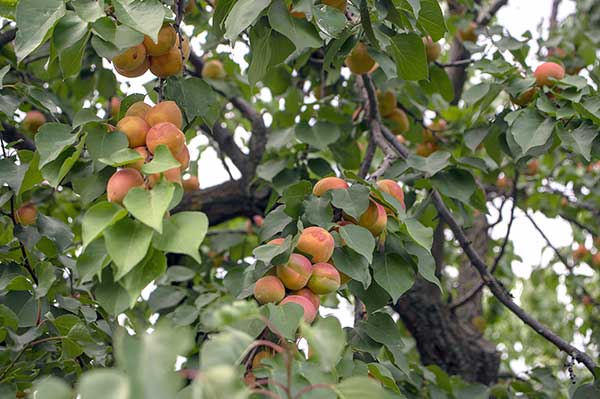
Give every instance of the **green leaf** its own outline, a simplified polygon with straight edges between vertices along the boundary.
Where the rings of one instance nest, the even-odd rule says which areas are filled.
[[[490,388],[482,384],[475,384],[473,385],[469,385],[459,388],[454,391],[457,398],[458,397],[468,399],[485,399],[489,398]]]
[[[286,37],[293,42],[297,50],[305,48],[318,48],[322,46],[323,42],[314,26],[305,19],[294,18],[289,12],[287,7],[282,0],[275,0],[271,6],[268,13],[268,17],[271,27]]]
[[[521,149],[523,154],[526,154],[531,149],[542,146],[547,143],[551,136],[554,129],[555,123],[552,119],[545,119],[536,112],[535,110],[527,108],[521,113],[517,117],[511,126],[509,133],[514,139]]]
[[[236,365],[254,339],[241,331],[229,329],[230,330],[213,336],[207,343],[203,345],[200,351],[200,370],[206,370],[221,365]]]
[[[395,59],[397,68],[398,76],[405,80],[420,80],[428,78],[428,65],[423,42],[421,37],[413,33],[407,34],[399,34],[390,38],[390,45],[388,49]]]
[[[135,218],[160,233],[163,231],[163,220],[173,197],[175,190],[174,183],[170,183],[162,181],[150,190],[137,187],[130,189],[123,201],[125,207]]]
[[[35,50],[38,46],[42,44],[47,37],[48,33],[66,12],[65,3],[63,0],[46,0],[42,1],[36,0],[20,0],[17,5],[16,14],[16,21],[19,28],[16,34],[15,43],[15,52],[20,63],[24,58]]]
[[[386,397],[385,393],[379,382],[376,381],[368,377],[362,376],[355,376],[341,380],[341,382],[334,386],[334,390],[340,399],[380,399]]]
[[[56,280],[56,267],[49,262],[44,261],[36,265],[35,272],[38,279],[38,283],[35,289],[36,298],[40,298],[45,297],[52,285]]]
[[[92,280],[94,276],[99,275],[103,268],[110,263],[110,259],[106,250],[105,242],[103,238],[99,238],[83,249],[83,251],[77,259],[76,267],[79,272],[81,282],[84,283]]]
[[[143,289],[154,280],[166,272],[167,268],[167,260],[165,255],[159,251],[151,251],[151,253],[137,266],[123,277],[119,282],[128,292],[130,300],[129,306],[133,307],[137,301]]]
[[[105,126],[98,125],[94,125],[92,126],[87,126],[86,130],[88,134],[87,143],[87,149],[92,159],[97,160],[104,159],[108,159],[120,150],[128,148],[128,140],[126,135],[118,131],[112,132],[108,132]]]
[[[382,254],[376,253],[372,267],[373,269],[373,277],[378,284],[390,295],[394,303],[407,291],[411,288],[414,283],[415,278],[415,274],[411,265],[407,262],[400,255],[394,254]]]
[[[314,7],[314,21],[321,30],[323,32],[332,38],[337,38],[341,36],[345,29],[347,21],[344,13],[334,7],[328,6]]]
[[[267,24],[259,22],[249,30],[251,60],[248,70],[248,78],[251,86],[255,86],[257,82],[261,80],[265,75],[269,66],[271,57],[271,46],[270,42],[272,29]]]
[[[15,164],[13,160],[8,158],[3,158],[5,159],[0,159],[0,184],[6,184],[10,187],[16,192],[20,192],[24,177],[26,174],[28,169],[27,165],[19,165]]]
[[[121,313],[128,308],[130,301],[129,295],[125,289],[119,284],[113,281],[112,272],[110,268],[104,268],[100,284],[96,285],[94,292],[96,300],[101,307],[110,314],[115,316]]]
[[[303,309],[299,306],[294,306],[290,302],[282,305],[267,304],[266,306],[262,308],[263,312],[266,311],[265,315],[277,330],[280,333],[286,338],[293,340],[295,337],[300,321],[303,316]]]
[[[404,221],[404,225],[407,232],[413,240],[424,248],[430,251],[432,246],[433,240],[433,231],[431,228],[423,226],[418,220],[413,218],[409,218]]]
[[[72,126],[74,130],[75,129],[88,123],[93,122],[99,122],[103,120],[96,115],[96,110],[92,108],[84,108],[77,112],[73,118]]]
[[[74,235],[70,227],[65,223],[60,220],[45,215],[41,213],[38,213],[37,226],[40,234],[54,242],[59,252],[63,252],[73,244]]]
[[[326,150],[330,144],[337,142],[340,136],[340,130],[338,125],[328,122],[317,122],[314,126],[310,126],[306,123],[302,123],[295,126],[295,136],[300,141],[321,150]]]
[[[3,79],[10,69],[10,65],[7,65],[0,69],[0,89],[2,89],[3,85]]]
[[[154,41],[158,41],[158,33],[163,24],[165,16],[165,8],[159,0],[113,0],[114,11],[117,18],[120,22],[148,36]]]
[[[369,195],[370,191],[368,187],[358,184],[353,184],[350,188],[346,189],[331,190],[332,200],[332,204],[337,208],[341,209],[350,216],[358,220],[362,214],[366,211],[369,205]]]
[[[410,154],[407,160],[407,164],[411,167],[417,170],[425,172],[430,175],[433,175],[443,169],[448,165],[451,154],[445,151],[436,151],[428,157],[423,157],[416,155]]]
[[[373,252],[375,248],[375,240],[370,232],[363,227],[351,224],[340,227],[339,231],[340,235],[348,247],[352,249],[366,258],[369,264],[373,262]]]
[[[104,230],[104,235],[107,251],[111,258],[117,269],[115,276],[116,282],[125,275],[146,256],[152,237],[152,230],[141,223],[131,219],[126,218],[119,221],[115,224]]]
[[[438,1],[436,0],[420,0],[420,9],[418,13],[418,22],[426,31],[432,37],[433,41],[437,41],[442,38],[447,30],[443,14]]]
[[[103,157],[98,160],[103,163],[114,167],[118,167],[130,164],[134,162],[142,159],[142,156],[136,151],[132,149],[128,148],[123,148],[111,154],[107,157]]]
[[[285,189],[282,195],[281,199],[285,206],[285,213],[293,217],[298,217],[302,209],[302,204],[305,199],[312,191],[312,185],[309,181],[303,180]]]
[[[193,121],[196,117],[200,117],[207,125],[212,127],[219,117],[221,109],[219,102],[213,89],[204,81],[198,78],[189,78],[185,79],[181,78],[179,79],[171,79],[167,82],[165,93],[167,99],[174,100],[181,107],[185,114],[186,118],[189,122]]]
[[[82,57],[89,38],[89,30],[87,22],[83,21],[74,11],[68,11],[59,21],[54,30],[52,38],[52,42],[58,54],[60,67],[64,76],[68,77],[77,75],[81,70]]]
[[[324,372],[332,371],[340,359],[346,343],[345,334],[337,318],[331,316],[319,320],[312,326],[305,324],[301,324],[301,332],[308,342],[309,346],[314,350],[315,357]]]
[[[582,155],[586,160],[591,161],[591,154],[592,144],[598,134],[598,129],[589,123],[583,123],[573,131],[569,131],[561,129],[558,129],[558,134],[562,142],[562,146]]]
[[[578,386],[571,399],[587,399],[597,397],[599,397],[600,393],[600,387],[596,384],[589,383]]]
[[[69,125],[57,123],[47,123],[42,125],[35,137],[36,148],[40,155],[40,162],[39,167],[41,168],[53,161],[56,160],[63,150],[69,146],[75,143],[77,139],[77,135],[71,133],[71,128]]]
[[[377,312],[370,315],[366,321],[361,321],[360,323],[364,328],[370,338],[377,342],[385,345],[389,347],[403,347],[402,335],[399,328],[390,315],[384,312]]]
[[[435,273],[436,269],[435,260],[428,249],[426,249],[414,243],[406,243],[406,250],[412,255],[417,256],[417,265],[419,274],[424,278],[430,282],[437,285],[441,291],[443,290],[441,283]]]
[[[282,205],[268,213],[264,220],[263,225],[260,232],[260,236],[261,242],[272,237],[278,233],[282,232],[286,226],[290,224],[294,220],[285,213],[285,207]]]
[[[197,263],[201,263],[201,259],[199,253],[199,246],[203,241],[208,229],[208,219],[204,213],[200,212],[180,212],[165,220],[163,226],[163,233],[155,236],[153,246],[158,249],[169,252],[185,254],[191,256]]]
[[[333,218],[333,210],[328,199],[323,197],[316,197],[312,196],[304,202],[304,206],[305,210],[304,214],[309,223],[315,225],[322,226],[326,226],[330,225]]]
[[[98,0],[72,0],[71,3],[75,11],[79,16],[83,20],[90,23],[94,22],[101,17],[105,16],[104,9],[104,0],[96,1]]]
[[[33,391],[33,395],[38,399],[68,399],[72,398],[71,388],[67,384],[57,377],[50,376],[42,379],[34,384]]]
[[[85,143],[86,135],[83,135],[78,145],[74,148],[70,148],[60,154],[58,158],[41,168],[41,172],[43,176],[48,182],[49,185],[56,188],[62,181],[79,159]]]
[[[173,156],[171,152],[167,146],[162,144],[156,147],[152,161],[143,165],[141,171],[147,175],[164,172],[170,169],[176,168],[182,166]]]
[[[371,276],[369,272],[369,264],[366,258],[349,248],[345,246],[340,248],[335,248],[332,258],[336,268],[353,279],[362,283],[363,287],[366,289],[371,283]]]
[[[82,221],[82,235],[83,247],[84,249],[107,228],[123,218],[127,215],[127,211],[118,205],[110,202],[100,202],[88,209],[84,215]]]
[[[449,197],[457,199],[465,204],[469,204],[469,199],[478,187],[471,173],[463,169],[453,168],[446,171],[439,172],[430,179],[431,183],[440,193]]]
[[[225,21],[225,36],[229,41],[234,42],[242,31],[243,31],[255,21],[261,13],[271,2],[271,0],[238,0],[231,9]]]
[[[129,391],[130,391],[128,378],[122,372],[115,369],[104,369],[97,369],[89,371],[83,374],[79,382],[79,387],[78,392],[81,399],[103,399],[107,398],[116,399],[130,399]]]

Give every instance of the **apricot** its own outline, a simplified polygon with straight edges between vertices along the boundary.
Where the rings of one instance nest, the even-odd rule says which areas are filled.
[[[145,120],[146,115],[147,113],[152,107],[148,104],[142,101],[140,101],[131,105],[128,109],[125,115],[126,116],[133,116],[141,118]]]
[[[337,9],[341,11],[341,12],[345,12],[347,5],[347,4],[346,0],[322,0],[321,3]]]
[[[308,283],[308,288],[316,294],[324,295],[336,291],[340,285],[340,276],[336,268],[330,264],[325,262],[313,265],[312,273]]]
[[[273,303],[278,303],[284,298],[285,294],[285,288],[282,282],[278,277],[272,276],[266,276],[261,278],[256,282],[253,293],[255,298],[260,304]]]
[[[401,144],[406,144],[407,140],[406,139],[403,135],[400,134],[396,135],[396,137],[397,141]]]
[[[276,274],[286,287],[291,290],[298,290],[306,286],[311,274],[312,266],[309,260],[305,256],[298,254],[292,253],[287,264],[283,265],[278,265],[276,269]]]
[[[29,202],[23,204],[16,210],[15,215],[16,222],[22,225],[31,225],[36,223],[37,217],[37,207],[33,203]]]
[[[545,86],[550,87],[554,86],[555,82],[551,78],[558,80],[562,80],[565,76],[565,71],[564,67],[556,63],[552,62],[545,62],[538,66],[534,72],[534,76],[536,80],[536,84],[539,86]]]
[[[183,116],[181,111],[177,105],[174,101],[162,101],[147,111],[145,119],[148,124],[152,127],[160,123],[169,122],[176,126],[179,129],[181,129],[183,125]]]
[[[446,130],[447,128],[447,124],[446,120],[442,119],[438,119],[438,120],[432,122],[427,125],[428,129],[434,132],[441,132]]]
[[[117,97],[111,97],[110,100],[109,105],[110,113],[111,117],[116,118],[119,116],[121,103],[121,99]]]
[[[438,43],[433,41],[431,37],[427,36],[422,38],[425,48],[427,59],[430,62],[432,62],[438,59],[438,58],[441,53],[441,45]]]
[[[469,41],[472,42],[476,42],[477,40],[477,34],[475,31],[477,27],[477,24],[473,21],[464,29],[458,29],[457,34],[461,41],[465,42]]]
[[[303,309],[303,315],[304,321],[308,323],[312,323],[316,317],[317,313],[317,310],[309,300],[302,296],[296,295],[291,295],[284,298],[281,302],[282,305],[288,303],[294,303],[300,305]]]
[[[120,70],[125,72],[129,72],[135,70],[141,66],[145,62],[147,55],[146,48],[143,44],[139,44],[126,50],[117,56],[113,57],[112,62],[114,66]]]
[[[128,164],[128,167],[133,168],[137,170],[140,170],[150,157],[150,153],[149,152],[145,146],[139,146],[132,149],[137,152],[144,159],[138,160],[130,164]]]
[[[162,144],[166,145],[174,156],[180,152],[185,143],[185,136],[175,125],[169,122],[161,122],[150,128],[146,137],[146,145],[151,153],[153,153],[158,145]]]
[[[170,25],[166,24],[159,30],[158,37],[158,42],[154,42],[149,36],[145,35],[143,42],[146,49],[148,55],[153,56],[160,56],[168,53],[171,48],[175,45],[176,41],[178,35],[174,28]]]
[[[597,253],[593,255],[592,260],[592,265],[596,268],[600,268],[600,252],[597,252]]]
[[[378,236],[385,230],[387,223],[387,214],[384,207],[380,204],[372,200],[371,199],[369,206],[365,212],[361,216],[358,221],[359,225],[368,229],[374,236]]]
[[[425,157],[429,157],[433,152],[437,151],[438,147],[436,143],[432,142],[423,142],[425,143],[420,143],[416,145],[416,148],[415,153],[420,156]]]
[[[537,159],[533,159],[527,163],[527,167],[526,174],[529,176],[534,176],[538,173],[539,167],[539,162]]]
[[[561,48],[549,48],[547,54],[550,57],[564,58],[567,56],[567,52],[565,49]]]
[[[112,175],[108,181],[107,186],[107,198],[109,202],[122,203],[129,190],[135,187],[144,187],[144,180],[141,174],[138,170],[131,168],[126,168],[119,170]]]
[[[214,60],[209,60],[205,62],[204,66],[203,66],[201,74],[204,79],[221,80],[225,78],[226,74],[222,62],[216,59],[212,59]]]
[[[404,194],[402,189],[400,185],[396,181],[389,179],[384,179],[377,182],[378,189],[389,194],[395,198],[401,203],[403,208],[405,208],[404,198]]]
[[[199,190],[199,180],[197,176],[192,176],[189,177],[189,178],[182,181],[183,188],[185,192],[191,192]]]
[[[152,174],[148,178],[148,187],[152,188],[155,185],[161,180],[161,174],[167,182],[177,183],[183,186],[181,178],[181,173],[180,169],[176,167],[176,168],[169,169],[161,173]]]
[[[396,107],[396,96],[394,92],[390,90],[386,90],[386,91],[382,93],[378,90],[377,95],[378,105],[379,111],[382,117],[386,117],[392,113]]]
[[[293,292],[293,295],[296,295],[304,297],[310,301],[316,309],[318,309],[320,305],[320,299],[318,295],[317,295],[312,291],[308,288],[303,288],[301,289]]]
[[[500,190],[504,190],[508,188],[511,185],[510,180],[508,180],[506,176],[501,176],[497,178],[496,185]]]
[[[282,245],[285,241],[285,239],[283,238],[276,238],[267,242],[268,245]]]
[[[523,107],[529,104],[533,99],[537,93],[539,89],[536,87],[532,87],[521,93],[519,96],[515,97],[511,96],[510,98],[512,103],[514,104]]]
[[[130,71],[126,71],[121,69],[116,66],[115,65],[115,70],[121,75],[125,77],[132,78],[138,77],[144,75],[148,70],[150,66],[150,61],[147,57],[142,64],[138,67]]]
[[[355,74],[364,74],[370,71],[375,64],[374,60],[368,53],[368,49],[367,45],[363,42],[358,42],[345,59],[346,66]]]
[[[180,169],[182,172],[186,170],[187,169],[189,165],[190,157],[189,151],[186,145],[184,145],[178,154],[174,155],[174,158],[181,164]]]
[[[163,78],[176,75],[182,71],[183,67],[183,60],[180,52],[178,48],[174,46],[166,54],[158,56],[153,56],[149,57],[150,61],[150,70],[156,77]]]
[[[272,353],[267,350],[259,350],[255,355],[252,361],[252,369],[260,368],[261,367],[265,367],[261,364],[262,360],[267,359],[272,357]]]
[[[408,131],[410,127],[409,120],[405,112],[399,108],[394,108],[393,110],[386,118],[393,134],[397,135]]]
[[[297,250],[310,256],[313,263],[327,262],[331,257],[333,253],[335,244],[333,237],[328,231],[320,227],[312,226],[304,229],[301,234],[296,246]]]
[[[46,118],[43,113],[37,110],[33,110],[27,112],[25,117],[22,122],[23,127],[28,131],[35,134],[44,123],[46,123]]]
[[[129,143],[129,147],[132,148],[142,146],[144,146],[146,142],[146,137],[150,129],[150,127],[145,120],[139,117],[135,116],[126,116],[118,122],[116,127],[118,131],[122,132],[127,136]]]
[[[313,194],[320,197],[330,190],[343,189],[348,189],[349,187],[346,181],[340,178],[336,177],[326,177],[321,179],[314,185],[313,190]]]
[[[587,257],[589,253],[589,250],[583,244],[579,244],[577,248],[574,250],[572,254],[573,258],[580,261]]]

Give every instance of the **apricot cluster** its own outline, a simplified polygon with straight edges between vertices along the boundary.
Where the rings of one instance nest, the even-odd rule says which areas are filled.
[[[378,106],[380,114],[384,121],[395,135],[400,135],[408,131],[410,127],[409,119],[406,113],[397,106],[397,101],[395,93],[389,89],[384,92],[377,91]]]
[[[351,279],[335,267],[332,258],[335,246],[334,236],[326,229],[316,226],[311,226],[306,228],[301,232],[294,250],[286,264],[276,265],[275,272],[260,278],[256,283],[254,289],[254,297],[260,304],[273,303],[277,304],[296,303],[304,309],[304,320],[310,324],[316,317],[320,303],[319,295],[324,295],[332,293],[338,290],[341,284],[346,283]],[[343,213],[343,218],[337,222],[336,230],[345,225],[356,224],[367,229],[375,236],[381,235],[387,227],[388,213],[393,213],[371,197],[367,210],[357,219]],[[349,188],[348,182],[338,177],[327,177],[318,181],[313,187],[313,195],[320,197],[332,190],[344,190]],[[385,179],[377,182],[378,190],[387,193],[397,199],[404,208],[404,194],[402,188],[393,180]],[[266,243],[270,245],[282,245],[285,238],[277,238]]]
[[[130,148],[136,151],[142,158],[127,165],[113,174],[107,184],[107,199],[112,202],[121,203],[131,188],[136,187],[152,188],[161,179],[161,175],[168,181],[177,183],[183,186],[184,190],[191,191],[198,189],[198,181],[196,177],[182,181],[182,173],[189,167],[190,155],[185,140],[185,136],[181,130],[183,123],[183,115],[174,101],[163,101],[153,107],[141,101],[131,105],[124,116],[117,124],[116,129],[127,136]],[[180,163],[180,167],[173,168],[161,173],[148,175],[146,179],[142,176],[141,171],[144,164],[150,161],[159,145],[164,145],[168,148],[175,159]]]
[[[145,35],[142,43],[130,48],[119,54],[112,59],[113,64],[117,72],[122,75],[129,78],[138,77],[144,74],[148,69],[156,76],[160,78],[164,78],[175,75],[181,72],[185,63],[189,57],[190,53],[190,48],[187,39],[182,36],[182,43],[179,42],[179,36],[174,27],[169,24],[165,24],[160,30],[158,36],[158,41],[154,42],[150,37]]]

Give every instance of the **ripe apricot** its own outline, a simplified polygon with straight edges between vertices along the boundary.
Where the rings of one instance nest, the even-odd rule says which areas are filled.
[[[536,87],[532,87],[521,93],[519,96],[515,97],[511,96],[510,98],[512,102],[516,105],[523,107],[529,104],[533,99],[537,93],[539,89]]]
[[[527,167],[526,174],[529,176],[534,176],[538,173],[539,167],[539,162],[537,159],[533,159],[527,163]]]
[[[139,44],[126,50],[112,59],[113,65],[120,70],[125,72],[129,72],[135,70],[141,66],[146,59],[147,55],[146,48],[143,44]]]
[[[147,54],[151,56],[160,56],[165,54],[175,45],[177,37],[177,33],[174,28],[170,25],[166,24],[159,30],[158,37],[158,42],[154,42],[149,36],[145,35],[143,43],[146,48]]]
[[[144,75],[148,70],[150,66],[150,62],[149,58],[146,58],[140,66],[130,71],[126,71],[116,66],[115,65],[115,70],[121,75],[125,77],[132,78],[138,77]]]
[[[285,239],[283,238],[277,238],[273,239],[266,243],[269,245],[282,245],[285,241]]]
[[[149,151],[154,154],[155,149],[158,145],[163,144],[167,146],[173,155],[178,154],[185,144],[185,136],[175,125],[169,122],[161,122],[150,128],[146,137],[146,145]]]
[[[311,302],[315,308],[316,309],[318,309],[320,305],[320,299],[318,295],[317,295],[312,291],[308,288],[303,288],[301,289],[293,292],[293,295],[303,296]]]
[[[312,226],[304,229],[301,234],[296,246],[297,250],[310,256],[313,263],[327,262],[331,257],[333,253],[335,244],[333,237],[328,231],[320,227]]]
[[[538,66],[534,72],[534,76],[536,79],[536,84],[539,86],[543,86],[552,87],[555,83],[551,78],[558,80],[562,80],[565,75],[565,71],[564,67],[556,63],[552,62],[545,62]]]
[[[396,139],[397,139],[399,143],[404,144],[406,144],[407,140],[406,139],[403,135],[399,134],[397,136],[396,134]]]
[[[396,181],[389,179],[384,179],[377,182],[377,185],[380,190],[389,194],[398,200],[402,205],[405,209],[404,198],[404,194],[402,189],[400,185]]]
[[[285,288],[282,282],[278,277],[272,276],[266,276],[259,279],[256,283],[254,289],[254,296],[260,304],[273,303],[278,303],[284,298],[285,294]]]
[[[431,37],[427,36],[422,38],[425,48],[427,59],[430,62],[437,60],[437,59],[441,53],[441,45],[438,43],[433,41]]]
[[[371,199],[369,206],[365,212],[361,216],[358,221],[359,225],[368,229],[374,236],[378,236],[385,230],[387,223],[387,214],[384,207],[380,204],[372,200]]]
[[[309,260],[303,255],[292,253],[287,264],[277,266],[276,271],[277,276],[288,289],[293,290],[298,290],[306,286],[312,271],[312,266]]]
[[[432,142],[426,142],[422,143],[417,143],[415,153],[420,156],[425,157],[429,157],[433,152],[437,151],[438,147],[436,143]]]
[[[390,90],[386,90],[386,91],[382,93],[378,90],[377,95],[378,105],[379,111],[382,117],[386,117],[392,113],[396,107],[396,96],[394,92]]]
[[[370,71],[375,64],[374,60],[368,53],[368,49],[367,45],[363,42],[358,42],[345,59],[346,66],[355,74],[364,74]]]
[[[145,146],[139,146],[132,149],[137,152],[143,159],[135,161],[134,163],[130,164],[128,164],[128,167],[133,168],[137,170],[140,170],[150,157],[150,153],[149,152]]]
[[[313,194],[316,196],[322,196],[327,192],[331,190],[342,189],[348,189],[349,187],[346,181],[340,178],[336,177],[326,177],[321,179],[314,185],[313,190]]]
[[[477,41],[477,34],[475,31],[477,27],[477,24],[473,21],[464,29],[458,29],[457,33],[461,41],[466,42],[466,41],[475,42]]]
[[[221,80],[225,78],[226,75],[222,62],[216,59],[206,61],[202,69],[202,73],[201,74],[204,79]]]
[[[337,9],[341,11],[341,12],[345,12],[347,5],[347,4],[346,0],[322,0],[321,3]]]
[[[182,181],[183,188],[185,192],[191,192],[199,190],[199,180],[197,176],[192,176],[189,177],[189,178]]]
[[[497,188],[503,191],[503,190],[507,189],[510,185],[510,180],[508,180],[506,176],[501,176],[497,178],[496,184]]]
[[[112,97],[110,98],[109,107],[111,117],[116,118],[117,118],[120,112],[121,100],[119,97]]]
[[[580,261],[587,257],[589,253],[589,251],[585,246],[584,244],[579,244],[577,248],[574,250],[572,254],[573,258]]]
[[[156,77],[163,78],[176,75],[182,71],[183,67],[183,62],[181,54],[178,48],[174,46],[166,54],[158,56],[153,56],[149,57],[150,61],[150,70]]]
[[[406,114],[402,109],[398,108],[394,108],[390,114],[386,116],[386,120],[387,120],[391,130],[393,134],[397,135],[408,131],[410,127],[409,120]]]
[[[303,308],[304,321],[308,323],[312,323],[316,317],[317,313],[317,310],[309,300],[302,296],[296,295],[291,295],[284,298],[281,302],[282,305],[288,303],[295,303],[299,305]]]
[[[28,131],[35,134],[44,123],[46,123],[46,119],[43,113],[37,110],[33,110],[27,112],[25,117],[22,122],[23,127]]]
[[[169,122],[176,126],[179,129],[181,129],[183,124],[183,116],[181,111],[177,105],[174,101],[162,101],[147,111],[145,119],[148,124],[152,127],[160,123]]]
[[[254,369],[264,367],[261,363],[263,359],[267,359],[272,357],[272,353],[267,350],[259,350],[255,355],[252,361],[252,369]]]
[[[152,188],[155,185],[161,180],[161,176],[164,176],[164,179],[168,182],[178,183],[183,186],[181,178],[181,172],[179,168],[172,168],[160,173],[153,174],[148,177],[148,187]]]
[[[184,145],[178,154],[174,155],[174,158],[181,164],[180,169],[182,172],[186,170],[187,169],[189,165],[190,157],[189,151],[186,145]]]
[[[150,127],[145,120],[139,117],[135,116],[126,116],[117,123],[117,130],[123,132],[127,136],[129,143],[129,147],[132,148],[142,146],[144,146],[146,142],[146,137],[150,129]]]
[[[111,202],[121,203],[131,188],[138,187],[144,187],[144,179],[138,170],[131,168],[126,168],[119,170],[112,175],[108,181],[107,186],[107,199]]]
[[[31,225],[36,223],[37,217],[37,207],[33,203],[29,202],[23,204],[16,210],[15,215],[16,222],[22,225]]]
[[[152,107],[148,104],[142,101],[140,101],[131,105],[128,109],[125,115],[126,116],[135,116],[141,118],[145,120],[146,115],[147,113]]]
[[[308,283],[309,289],[314,293],[322,295],[334,292],[340,287],[340,276],[336,268],[330,264],[324,262],[313,265],[312,273]]]

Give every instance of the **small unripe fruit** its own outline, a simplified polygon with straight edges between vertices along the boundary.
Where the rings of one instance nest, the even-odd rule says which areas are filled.
[[[197,176],[190,176],[189,178],[182,181],[184,192],[191,192],[199,190],[200,186],[199,185],[199,180]]]
[[[579,244],[577,248],[574,250],[572,254],[573,258],[580,261],[587,257],[589,253],[589,250],[583,244]]]
[[[170,25],[164,25],[160,30],[158,34],[158,42],[154,42],[149,36],[145,35],[144,38],[144,45],[146,48],[148,55],[153,56],[160,56],[165,54],[175,45],[177,34],[174,28]]]
[[[432,61],[438,60],[437,59],[441,53],[441,45],[438,43],[433,41],[431,37],[427,36],[422,39],[425,46],[426,55],[429,62],[434,62]]]
[[[316,309],[318,309],[320,305],[320,297],[308,288],[303,288],[301,289],[293,292],[293,295],[296,295],[304,297],[310,301]]]
[[[219,80],[224,79],[226,75],[223,65],[219,60],[214,59],[212,60],[208,60],[204,65],[202,69],[202,73],[201,74],[204,79]]]
[[[282,245],[285,241],[285,239],[283,238],[277,238],[273,239],[266,243],[269,245]]]
[[[146,139],[146,145],[149,151],[154,154],[155,150],[157,146],[163,144],[167,146],[171,152],[174,155],[179,153],[185,144],[185,136],[175,125],[169,122],[163,122],[152,127],[148,132]]]
[[[135,70],[144,64],[147,55],[145,46],[143,44],[139,44],[126,50],[112,59],[112,61],[115,67],[122,71],[127,72]]]
[[[164,176],[164,180],[168,182],[176,183],[182,185],[181,176],[181,172],[179,168],[172,168],[160,173],[153,174],[148,177],[148,187],[153,188],[161,179],[161,175]]]
[[[27,112],[25,117],[22,123],[23,127],[28,131],[32,133],[37,133],[39,129],[46,121],[44,114],[37,110],[33,110]]]
[[[147,112],[152,108],[150,105],[142,101],[140,101],[131,105],[128,109],[125,115],[126,116],[133,116],[141,118],[145,120]]]
[[[539,161],[536,159],[532,159],[532,160],[528,162],[527,167],[526,174],[529,176],[534,176],[538,173],[539,167]]]
[[[109,202],[121,203],[129,191],[131,189],[135,187],[144,187],[144,179],[138,170],[131,168],[124,168],[114,173],[108,181],[107,186],[107,198]]]
[[[358,224],[363,227],[367,228],[374,236],[378,236],[385,230],[387,223],[387,214],[384,207],[380,204],[372,200],[371,199],[369,206],[359,219]]]
[[[322,0],[321,3],[337,9],[341,11],[341,12],[345,12],[347,5],[347,4],[346,0]]]
[[[310,290],[317,294],[322,295],[334,292],[340,287],[340,276],[336,268],[328,263],[318,263],[313,266],[312,273],[308,283]]]
[[[125,77],[131,78],[135,78],[144,75],[148,70],[150,66],[150,62],[149,58],[146,58],[140,66],[132,70],[128,71],[122,69],[116,66],[115,65],[115,70],[121,75]]]
[[[468,26],[467,28],[463,29],[459,29],[457,33],[461,41],[466,42],[466,41],[475,42],[477,41],[477,34],[475,31],[477,27],[477,25],[473,20]]]
[[[313,194],[320,197],[330,190],[343,189],[348,189],[349,187],[346,181],[340,178],[336,177],[326,177],[321,179],[314,185],[313,190]]]
[[[182,172],[186,170],[187,169],[189,165],[190,157],[189,151],[186,145],[184,145],[178,154],[174,155],[174,158],[181,164],[180,169]]]
[[[133,116],[126,116],[117,123],[117,130],[123,132],[127,136],[129,143],[129,147],[132,148],[142,146],[144,146],[146,142],[146,137],[150,127],[145,120],[139,117]]]
[[[384,179],[377,182],[377,185],[380,190],[389,194],[395,198],[401,203],[403,208],[405,208],[404,199],[404,194],[402,189],[400,185],[396,181],[389,179]]]
[[[254,369],[264,367],[262,363],[261,363],[263,359],[267,359],[272,357],[272,353],[266,350],[261,350],[256,353],[252,361],[252,369]]]
[[[298,290],[306,286],[312,271],[312,266],[309,260],[303,255],[292,253],[287,265],[279,265],[276,269],[277,275],[285,287],[291,290]]]
[[[304,229],[301,234],[296,246],[297,250],[310,256],[313,263],[327,262],[331,257],[333,253],[335,244],[333,237],[328,231],[320,227],[313,226]]]
[[[312,323],[316,317],[317,313],[317,310],[309,300],[304,297],[296,295],[292,295],[284,298],[281,304],[291,303],[295,303],[299,305],[303,308],[304,317],[304,321],[308,323]]]
[[[562,80],[565,75],[565,71],[564,67],[556,63],[552,62],[545,62],[537,67],[534,73],[536,80],[536,84],[539,86],[544,86],[551,87],[556,83],[550,78],[557,80]]]
[[[392,133],[396,135],[407,132],[410,127],[409,120],[405,112],[399,108],[395,108],[390,114],[386,116],[386,120],[389,126]]]
[[[379,111],[382,117],[386,117],[392,113],[396,107],[396,96],[394,92],[390,90],[388,90],[382,93],[378,91],[377,96]]]
[[[368,48],[364,42],[359,42],[351,51],[349,55],[345,59],[346,66],[355,74],[364,74],[370,71],[375,64],[374,60],[368,53]]]
[[[156,76],[160,78],[165,78],[179,74],[183,68],[183,62],[181,54],[177,47],[172,47],[166,54],[159,56],[153,56],[149,57],[150,61],[150,71]]]
[[[37,207],[33,203],[29,202],[22,205],[16,210],[15,215],[16,222],[22,225],[31,225],[36,223],[37,217]]]
[[[162,101],[147,111],[145,118],[146,122],[152,127],[160,123],[169,122],[176,126],[179,129],[181,129],[183,125],[183,117],[182,113],[180,109],[174,101]]]
[[[284,298],[285,294],[285,288],[281,280],[274,276],[266,276],[259,279],[256,283],[254,289],[254,296],[260,304],[273,303],[278,303]]]
[[[149,158],[150,157],[150,153],[149,152],[145,146],[139,146],[132,149],[137,152],[143,159],[135,161],[134,163],[130,164],[128,164],[128,167],[133,168],[137,170],[140,170]]]
[[[517,97],[510,97],[511,101],[516,105],[523,107],[529,104],[533,99],[537,93],[539,89],[536,87],[532,87],[522,93]]]
[[[418,155],[424,157],[429,157],[433,152],[437,151],[438,147],[436,143],[430,142],[423,142],[425,143],[421,143],[417,144],[415,152]]]

